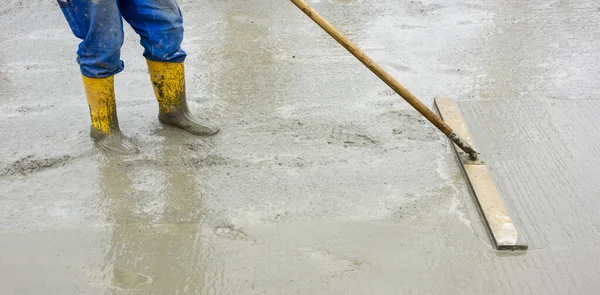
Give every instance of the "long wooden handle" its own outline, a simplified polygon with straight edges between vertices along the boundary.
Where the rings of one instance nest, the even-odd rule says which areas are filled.
[[[313,9],[303,0],[290,0],[309,17],[344,47],[384,82],[420,113],[457,145],[475,160],[479,154],[447,124],[442,120],[432,111],[426,106],[415,96],[405,88],[395,79],[369,57],[338,30]]]

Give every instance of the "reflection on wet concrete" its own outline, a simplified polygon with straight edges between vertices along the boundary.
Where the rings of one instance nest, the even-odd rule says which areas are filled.
[[[104,156],[99,166],[100,178],[100,201],[107,214],[107,221],[111,226],[110,247],[106,254],[104,267],[112,269],[112,285],[117,290],[126,290],[136,294],[205,294],[218,290],[222,273],[211,252],[211,247],[202,231],[202,222],[206,213],[201,186],[203,185],[195,173],[203,173],[182,165],[151,166],[137,160],[129,161],[120,157]],[[176,146],[165,145],[156,160],[168,162],[178,158],[182,150]],[[113,290],[107,290],[107,294],[113,294]]]
[[[285,101],[287,86],[293,83],[290,71],[286,71],[287,63],[282,63],[277,59],[285,55],[278,46],[268,22],[263,21],[268,18],[267,11],[238,7],[234,6],[230,8],[225,16],[224,30],[223,34],[225,41],[218,55],[212,58],[221,60],[222,67],[217,78],[218,84],[218,96],[234,111],[247,115],[257,111],[268,112],[281,106]],[[292,59],[291,55],[284,58]]]
[[[450,1],[334,0],[309,2],[428,105],[436,94],[457,98],[478,143],[486,154],[511,211],[521,223],[532,251],[516,254],[498,254],[490,249],[489,241],[447,141],[325,33],[287,1],[180,1],[186,24],[185,48],[190,54],[186,64],[189,100],[194,113],[224,125],[223,133],[211,139],[193,138],[157,124],[155,101],[137,36],[127,25],[123,54],[127,69],[116,77],[120,127],[142,147],[141,156],[117,159],[95,150],[88,137],[89,117],[75,60],[76,43],[55,2],[10,0],[0,7],[0,270],[0,294],[505,294],[593,294],[600,287],[598,213],[598,147],[599,77],[600,15],[596,1]]]

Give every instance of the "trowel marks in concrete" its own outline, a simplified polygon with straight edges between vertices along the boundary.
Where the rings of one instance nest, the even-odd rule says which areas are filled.
[[[473,134],[486,157],[486,162],[490,168],[498,188],[519,228],[532,249],[549,249],[579,247],[597,247],[600,243],[600,216],[597,211],[600,206],[600,173],[598,169],[600,165],[600,130],[597,118],[600,113],[600,100],[557,100],[517,99],[470,102],[464,102],[460,104]]]
[[[409,128],[418,118],[398,96],[384,95],[386,87],[287,0],[248,1],[236,0],[179,1],[185,21],[186,71],[189,101],[194,113],[215,119],[225,128],[218,137],[200,140],[163,127],[155,120],[158,110],[137,36],[128,25],[122,55],[127,67],[115,79],[121,127],[144,149],[138,158],[112,158],[98,151],[89,143],[89,115],[75,59],[77,44],[55,1],[6,1],[0,8],[0,168],[10,167],[0,178],[0,293],[5,294],[300,294],[596,294],[600,286],[600,249],[597,245],[596,188],[592,166],[597,164],[596,104],[581,101],[565,104],[558,100],[527,101],[533,97],[600,98],[600,84],[590,82],[597,74],[599,18],[596,1],[423,1],[363,0],[345,4],[311,0],[313,6],[431,107],[434,95],[452,95],[465,104],[477,99],[519,98],[525,102],[485,102],[461,107],[483,151],[503,162],[491,167],[493,174],[510,180],[496,180],[504,196],[527,178],[529,186],[507,202],[512,213],[538,227],[526,229],[531,247],[548,249],[520,254],[499,254],[491,248],[471,199],[446,139],[425,126]],[[542,123],[555,122],[560,137],[572,129],[570,146],[531,144],[542,137],[541,126],[520,125],[527,115]],[[536,160],[546,158],[544,171],[522,166],[540,167],[514,156],[524,141]],[[558,199],[554,208],[545,201],[538,187]],[[531,216],[516,214],[523,207],[535,208]],[[585,115],[578,122],[561,115]],[[554,185],[536,179],[552,177]]]

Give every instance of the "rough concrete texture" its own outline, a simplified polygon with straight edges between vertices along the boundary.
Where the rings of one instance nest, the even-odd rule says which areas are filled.
[[[123,56],[127,69],[116,78],[120,127],[142,147],[142,155],[130,157],[108,156],[93,145],[88,136],[89,118],[75,57],[76,42],[54,1],[7,1],[0,7],[0,195],[0,294],[596,294],[600,284],[600,187],[598,168],[600,161],[600,83],[600,7],[596,0],[534,1],[415,0],[309,1],[312,5],[431,107],[434,95],[448,95],[457,99],[511,213],[531,249],[526,252],[500,253],[493,251],[448,142],[288,1],[231,0],[180,1],[186,24],[188,94],[193,112],[223,125],[222,135],[202,140],[158,124],[157,109],[137,36],[127,26]]]

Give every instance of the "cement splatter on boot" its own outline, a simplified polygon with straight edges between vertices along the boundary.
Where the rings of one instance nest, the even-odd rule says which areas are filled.
[[[198,119],[193,116],[190,112],[186,101],[185,82],[184,67],[183,63],[162,62],[158,62],[147,60],[153,86],[159,106],[159,120],[164,124],[180,128],[192,134],[202,136],[210,136],[219,133],[220,128]]]
[[[139,148],[128,138],[121,133],[118,123],[114,90],[114,76],[103,78],[90,78],[82,76],[87,99],[89,105],[92,124],[90,130],[90,135],[94,141],[104,149],[108,151],[120,154],[134,154],[139,152]]]

